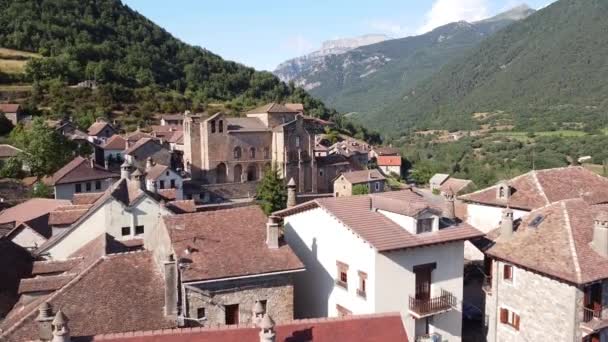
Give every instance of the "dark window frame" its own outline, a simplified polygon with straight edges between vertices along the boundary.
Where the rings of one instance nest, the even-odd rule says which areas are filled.
[[[127,227],[121,227],[121,235],[124,236],[130,236],[131,234],[131,227],[129,226]]]

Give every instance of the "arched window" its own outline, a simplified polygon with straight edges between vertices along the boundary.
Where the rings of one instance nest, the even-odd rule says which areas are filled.
[[[270,159],[270,149],[267,147],[265,147],[264,150],[264,159]]]
[[[234,156],[234,159],[240,159],[241,157],[241,148],[237,146],[238,147],[235,147],[233,152]]]
[[[242,182],[242,167],[240,164],[236,164],[234,168],[233,182],[238,183]]]
[[[218,130],[220,134],[221,133],[223,132],[223,120],[219,120]]]
[[[215,133],[216,131],[215,121],[211,121],[211,133]]]
[[[220,163],[216,168],[216,183],[226,183],[226,170],[227,172],[226,166],[224,163]]]
[[[255,159],[256,155],[256,152],[255,147],[251,147],[249,151],[249,155],[250,159]]]
[[[256,181],[258,178],[258,170],[256,165],[254,164],[252,164],[247,167],[247,181]]]

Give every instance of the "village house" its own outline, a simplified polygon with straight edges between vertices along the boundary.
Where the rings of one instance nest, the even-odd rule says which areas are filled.
[[[177,113],[173,114],[165,114],[159,115],[160,119],[160,125],[163,126],[183,126],[184,120],[185,115],[180,113]]]
[[[473,188],[474,184],[471,180],[455,178],[448,174],[443,174],[437,173],[430,179],[429,184],[431,190],[440,193],[445,193],[449,189],[457,195],[465,193]]]
[[[108,139],[101,147],[103,151],[104,166],[106,162],[109,164],[116,164],[120,165],[124,160],[124,153],[127,148],[127,140],[119,135],[114,135]]]
[[[10,120],[13,125],[16,125],[22,121],[25,117],[25,116],[22,111],[22,108],[20,104],[2,103],[0,103],[0,113],[3,113],[8,120]]]
[[[401,169],[402,167],[402,159],[400,155],[394,156],[389,156],[381,155],[377,157],[376,162],[378,167],[382,172],[384,174],[388,176],[394,174],[401,178],[402,175]]]
[[[124,152],[124,159],[138,169],[145,170],[145,169],[150,158],[156,163],[168,166],[175,169],[181,166],[181,164],[174,154],[167,148],[154,138],[147,138],[145,137],[138,140],[136,143],[132,144],[128,143],[129,147]]]
[[[489,246],[485,251],[485,271],[487,275],[484,287],[486,294],[485,305],[487,340],[491,342],[498,341],[574,341],[593,342],[606,341],[608,337],[608,209],[606,200],[588,199],[575,198],[557,201],[533,210],[520,221],[514,221],[513,212],[510,208],[503,209],[501,226],[488,234]]]
[[[377,158],[381,156],[400,156],[400,151],[398,148],[392,147],[380,147],[372,146],[372,147],[369,153],[369,158]]]
[[[151,158],[148,159],[144,173],[147,183],[151,184],[152,188],[162,194],[166,190],[174,190],[175,194],[171,196],[171,200],[181,200],[184,198],[183,193],[183,180],[182,176],[172,169],[169,166],[155,163]]]
[[[81,193],[102,192],[112,185],[120,176],[112,172],[101,166],[97,165],[93,159],[88,159],[78,156],[55,173],[52,178],[52,185],[54,188],[54,194],[56,199],[62,199],[71,200],[75,194]]]
[[[5,238],[20,246],[29,250],[34,250],[48,240],[52,235],[52,231],[49,222],[49,214],[59,207],[71,204],[70,201],[62,200],[39,198],[34,198],[25,202],[4,210],[0,212],[0,238]]]
[[[146,239],[145,249],[153,250],[159,264],[164,265],[164,272],[168,288],[172,288],[174,292],[172,296],[176,299],[179,292],[183,299],[178,309],[176,300],[172,310],[179,313],[187,323],[205,326],[244,324],[253,322],[255,318],[252,309],[256,303],[280,322],[286,322],[293,319],[293,275],[304,270],[302,263],[287,245],[280,241],[278,223],[271,218],[267,222],[267,218],[257,205],[190,214],[163,217],[160,228]]]
[[[368,164],[369,158],[369,154],[372,148],[370,145],[363,141],[346,136],[343,136],[344,140],[340,141],[329,147],[329,154],[337,154],[342,155],[350,159],[354,162],[358,164],[360,169],[364,168]]]
[[[359,171],[352,171],[343,173],[335,179],[334,183],[333,192],[336,197],[350,196],[353,195],[353,188],[358,185],[363,186],[367,189],[368,193],[372,193],[383,192],[385,189],[386,178],[377,170],[361,170]]]
[[[499,226],[504,208],[509,207],[513,210],[514,219],[518,220],[527,215],[532,211],[560,200],[585,197],[608,198],[608,180],[582,167],[576,166],[541,170],[535,170],[506,181],[502,181],[491,187],[457,197],[464,202],[466,208],[465,212],[466,220],[469,224],[485,233],[489,232]],[[483,256],[473,245],[467,245],[466,254],[469,260],[481,260]]]
[[[411,190],[346,197],[317,199],[274,213],[283,218],[285,240],[304,263],[306,271],[295,276],[295,313],[297,317],[328,317],[400,311],[409,339],[419,341],[460,341],[462,325],[463,265],[464,240],[481,237],[482,233],[455,218],[453,205],[439,208],[428,202],[424,196]],[[296,202],[290,199],[294,194],[289,192],[288,203]]]
[[[113,135],[117,133],[116,129],[109,123],[105,119],[101,118],[97,118],[95,122],[88,128],[88,134],[93,143],[99,141],[104,142]]]

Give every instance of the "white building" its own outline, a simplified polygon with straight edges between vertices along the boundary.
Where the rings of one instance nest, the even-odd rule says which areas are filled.
[[[395,174],[401,177],[402,158],[399,154],[398,156],[377,156],[377,163],[378,167],[382,172],[382,173],[388,176]]]
[[[295,307],[296,317],[318,317],[389,312],[401,312],[408,335],[413,340],[430,340],[434,335],[444,341],[461,341],[461,305],[463,290],[463,249],[465,239],[480,237],[481,233],[468,225],[442,218],[441,210],[431,205],[420,195],[410,190],[359,196],[318,199],[275,213],[283,218],[286,241],[305,264],[306,271],[296,276],[295,293]]]
[[[183,179],[180,174],[170,168],[168,165],[156,164],[150,158],[147,163],[145,172],[146,182],[148,182],[159,191],[170,189],[174,189],[175,193],[175,200],[183,200]]]
[[[52,183],[54,187],[54,194],[56,199],[60,199],[71,200],[75,194],[84,193],[102,192],[109,188],[120,176],[96,164],[93,159],[88,159],[78,156],[55,173],[52,178]]]

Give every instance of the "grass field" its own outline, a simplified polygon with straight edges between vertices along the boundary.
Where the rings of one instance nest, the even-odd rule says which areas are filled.
[[[17,59],[21,58],[22,59],[39,58],[42,56],[41,55],[34,53],[23,51],[4,48],[0,47],[0,58],[7,59]]]
[[[551,137],[555,136],[568,137],[581,137],[587,135],[587,133],[582,131],[568,130],[559,130],[555,131],[548,131],[534,132],[534,135],[531,137],[528,132],[515,132],[511,131],[497,132],[491,134],[495,136],[507,137],[515,140],[524,141],[528,141],[536,137]]]
[[[19,74],[24,72],[26,64],[30,59],[35,58],[40,58],[42,57],[38,54],[22,51],[3,48],[0,48],[0,71],[9,74]]]
[[[11,91],[16,92],[24,91],[28,91],[32,89],[32,86],[30,85],[6,85],[0,84],[0,91],[11,92]]]

